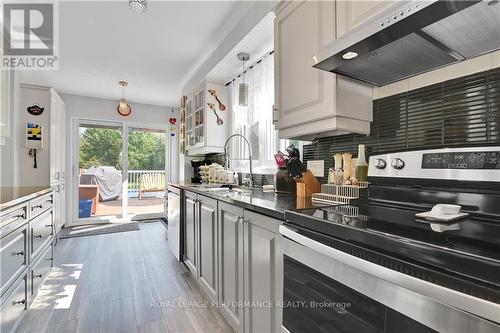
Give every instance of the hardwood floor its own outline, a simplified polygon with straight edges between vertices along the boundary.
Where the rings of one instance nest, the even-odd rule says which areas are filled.
[[[165,230],[162,223],[140,223],[140,231],[135,231],[79,238],[61,239],[56,247],[56,265],[18,328],[17,333],[52,332],[124,333],[132,332],[234,332],[215,307],[189,306],[194,302],[201,304],[208,299],[184,265],[176,261],[171,252],[165,239]]]

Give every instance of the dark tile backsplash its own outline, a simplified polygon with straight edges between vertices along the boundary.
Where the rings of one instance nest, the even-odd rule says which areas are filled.
[[[497,68],[391,96],[375,100],[373,104],[373,120],[369,136],[353,134],[331,137],[320,138],[311,145],[304,146],[303,161],[319,159],[325,160],[325,176],[329,168],[333,166],[333,155],[338,152],[351,152],[356,156],[358,144],[367,144],[367,155],[397,151],[463,146],[494,145],[500,145],[500,68]]]

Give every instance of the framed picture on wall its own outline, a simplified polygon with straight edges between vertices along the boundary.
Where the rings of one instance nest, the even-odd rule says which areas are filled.
[[[43,147],[43,135],[42,126],[38,124],[32,122],[28,122],[26,126],[26,148],[33,149],[42,149]]]

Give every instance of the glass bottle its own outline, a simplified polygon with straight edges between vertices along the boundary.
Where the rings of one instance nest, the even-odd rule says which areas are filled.
[[[356,167],[356,177],[358,181],[367,181],[368,167],[365,156],[365,145],[361,143],[358,147],[358,155]]]

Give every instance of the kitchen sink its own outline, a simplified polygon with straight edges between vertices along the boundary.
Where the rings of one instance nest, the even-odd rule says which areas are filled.
[[[226,186],[221,186],[219,185],[215,187],[208,185],[206,186],[208,187],[201,187],[197,189],[203,192],[213,193],[219,195],[228,197],[243,196],[250,196],[252,192],[251,189],[244,188],[242,187],[238,187],[234,186],[230,188]]]

